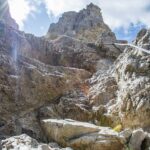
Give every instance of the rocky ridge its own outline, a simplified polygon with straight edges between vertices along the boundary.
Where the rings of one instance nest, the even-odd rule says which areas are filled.
[[[60,19],[59,19],[58,23],[52,24],[50,26],[47,36],[52,39],[55,39],[57,36],[64,35],[64,34],[87,42],[92,42],[94,43],[100,41],[98,42],[103,42],[105,37],[111,41],[115,41],[116,39],[115,35],[104,22],[102,17],[101,10],[100,8],[95,5],[91,3],[84,9],[78,12],[68,12],[64,13]]]
[[[22,150],[24,148],[28,149],[49,150],[53,149],[57,150],[61,149],[72,150],[70,149],[79,150],[125,150],[129,149],[136,150],[148,150],[150,146],[150,138],[149,133],[150,122],[149,118],[150,114],[150,71],[150,55],[132,48],[116,47],[113,43],[121,42],[116,39],[115,35],[104,22],[99,7],[91,3],[84,9],[79,12],[68,12],[63,14],[58,23],[50,25],[49,31],[45,37],[39,37],[19,31],[17,25],[11,17],[9,11],[7,1],[0,0],[0,4],[7,10],[0,14],[4,16],[0,20],[0,115],[0,138],[1,144],[0,148],[3,150],[16,149]],[[133,43],[149,50],[150,38],[149,30],[142,29]]]

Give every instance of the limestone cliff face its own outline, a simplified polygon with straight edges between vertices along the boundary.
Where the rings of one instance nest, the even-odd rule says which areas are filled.
[[[136,127],[140,126],[144,128],[149,130],[150,120],[148,119],[150,115],[150,62],[150,55],[146,53],[141,52],[137,49],[129,48],[125,50],[125,51],[118,59],[116,62],[115,66],[116,70],[116,77],[118,84],[119,89],[118,92],[117,104],[118,108],[118,112],[122,122],[125,127]],[[137,37],[134,43],[147,49],[149,49],[149,43],[150,45],[149,36],[150,38],[149,30],[144,30],[144,29],[139,32]]]
[[[13,27],[14,29],[18,29],[18,25],[16,23],[14,19],[12,19],[12,18],[9,11],[9,6],[7,0],[0,0],[0,20],[2,21],[9,26]]]
[[[67,12],[63,14],[58,23],[52,24],[51,24],[48,32],[47,35],[50,39],[54,39],[56,38],[60,35],[67,35],[85,41],[95,43],[95,42],[99,43],[104,42],[111,42],[116,40],[115,34],[114,34],[104,22],[102,17],[101,10],[99,7],[91,3],[84,9],[78,12]],[[107,41],[104,41],[104,39],[106,40],[107,38]]]
[[[150,60],[149,55],[132,48],[128,48],[123,52],[123,48],[108,44],[118,42],[114,34],[104,22],[99,7],[91,4],[79,12],[68,12],[63,14],[58,23],[51,25],[46,37],[39,37],[19,31],[17,26],[9,14],[8,4],[6,14],[1,13],[0,26],[0,121],[0,150],[21,148],[49,150],[53,149],[62,150],[123,150],[127,149],[138,150],[148,150],[150,141],[150,137],[148,133],[150,124],[149,118],[150,114],[149,106],[150,102],[150,71]],[[149,30],[142,29],[133,43],[144,48],[149,49],[150,41],[150,37]],[[8,2],[0,0],[1,5]],[[117,125],[119,125],[119,130],[118,127],[112,130]],[[144,128],[133,131],[136,128]],[[62,146],[68,148],[61,148],[58,144]],[[58,143],[50,143],[54,141]],[[46,144],[40,143],[45,142]]]

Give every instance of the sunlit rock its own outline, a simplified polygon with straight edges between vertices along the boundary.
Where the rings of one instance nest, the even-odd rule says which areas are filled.
[[[123,143],[124,139],[124,137],[119,136],[118,133],[106,127],[102,127],[96,126],[92,124],[81,122],[76,121],[72,120],[60,120],[52,119],[48,119],[46,120],[42,120],[42,125],[45,132],[45,133],[49,139],[50,140],[54,140],[62,145],[66,145],[71,147],[75,149],[76,150],[84,149],[91,150],[108,150],[110,149],[115,150],[118,148],[121,150],[123,150],[124,146],[125,143]]]

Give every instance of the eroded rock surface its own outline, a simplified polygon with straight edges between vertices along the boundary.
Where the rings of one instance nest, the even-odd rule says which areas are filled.
[[[39,142],[25,134],[23,134],[19,136],[15,136],[4,140],[2,140],[1,145],[2,146],[1,149],[4,150],[17,150],[15,149],[21,150],[25,149],[26,150],[72,150],[72,149],[68,147],[69,148],[61,148],[57,145],[55,143],[55,147],[54,144],[48,143],[50,144],[37,143]]]
[[[138,129],[138,130],[133,131],[129,144],[129,147],[134,150],[141,150],[141,147],[142,143],[146,136],[146,132],[145,134],[142,129]]]
[[[42,120],[42,124],[43,128],[49,139],[49,140],[53,140],[52,139],[61,144],[65,146],[66,145],[72,147],[76,150],[78,149],[80,150],[85,149],[90,150],[94,149],[95,150],[115,150],[118,148],[123,150],[124,147],[123,142],[123,138],[119,136],[117,132],[115,132],[109,128],[102,127],[96,126],[92,124],[82,122],[78,122],[73,120],[60,120],[51,119],[47,120]]]
[[[148,129],[150,124],[150,118],[149,120],[150,112],[150,71],[150,58],[149,54],[144,53],[137,50],[136,49],[128,48],[118,59],[116,63],[116,77],[118,84],[119,91],[118,89],[117,104],[113,106],[112,107],[112,111],[114,114],[118,111],[118,115],[121,119],[122,124],[126,127],[142,127],[146,129]]]

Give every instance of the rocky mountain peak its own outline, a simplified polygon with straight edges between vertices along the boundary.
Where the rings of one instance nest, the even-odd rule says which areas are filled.
[[[102,33],[103,34],[108,35],[109,32],[110,34],[112,39],[115,39],[115,35],[112,34],[110,28],[104,23],[100,8],[92,3],[91,3],[85,8],[78,12],[70,12],[64,13],[57,23],[55,23],[51,24],[49,30],[47,34],[47,37],[51,39],[55,39],[60,35],[66,35],[77,38],[78,39],[83,40],[87,42],[93,42],[93,43],[98,40]]]
[[[92,3],[88,4],[90,5],[87,5],[86,9],[92,11],[99,12],[100,14],[101,9],[96,5]]]
[[[8,1],[6,0],[0,0],[0,21],[1,21],[9,26],[13,27],[14,29],[18,29],[18,26],[14,19],[11,17],[9,9]]]

